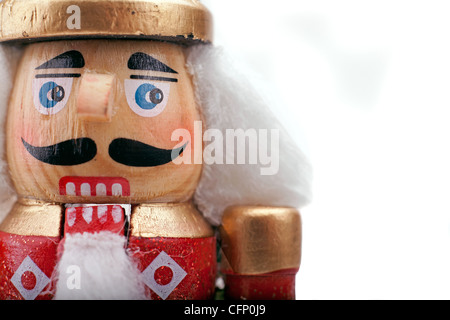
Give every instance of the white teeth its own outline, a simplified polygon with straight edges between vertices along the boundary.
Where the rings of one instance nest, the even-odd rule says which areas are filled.
[[[107,207],[105,206],[100,206],[97,208],[99,221],[103,224],[104,223],[107,221]]]
[[[108,223],[108,219],[112,219],[114,223],[119,223],[123,222],[123,216],[124,214],[122,206],[118,205],[101,205],[93,207],[91,206],[81,207],[81,216],[82,219],[77,221],[81,217],[79,215],[80,211],[76,210],[80,207],[67,207],[66,212],[67,226],[71,227],[75,226],[79,222],[83,220],[88,224],[98,221],[102,224]],[[94,207],[97,211],[97,216],[94,216]]]
[[[116,205],[117,206],[113,206],[112,211],[113,222],[114,221],[116,223],[120,222],[123,215],[122,209],[121,207]]]
[[[98,183],[96,186],[96,195],[99,196],[106,196],[107,192],[106,189],[106,185],[102,183]]]
[[[121,196],[122,194],[122,186],[120,184],[116,183],[112,185],[112,195],[115,196]]]
[[[87,208],[83,208],[82,215],[85,221],[89,224],[92,220],[93,208],[91,207],[85,207]]]
[[[87,183],[82,183],[80,187],[80,191],[82,196],[90,196],[91,194],[91,188],[89,184]]]
[[[68,224],[71,228],[74,224],[76,219],[76,209],[72,207],[71,207],[67,209],[67,218]]]
[[[80,195],[83,196],[92,196],[91,184],[87,183],[82,183],[80,186]],[[96,196],[107,196],[107,192],[106,185],[103,183],[98,183],[95,187],[95,192]],[[66,194],[71,196],[75,196],[77,195],[76,191],[76,187],[75,183],[69,181],[66,185]],[[122,186],[120,183],[116,183],[112,185],[111,190],[113,196],[122,196],[123,192]]]
[[[66,185],[66,194],[69,195],[73,196],[76,195],[75,184],[71,182],[68,182]]]

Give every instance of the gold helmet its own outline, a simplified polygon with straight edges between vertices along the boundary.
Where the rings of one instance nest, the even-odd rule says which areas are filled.
[[[121,38],[144,39],[158,39],[185,43],[212,42],[212,18],[210,12],[197,0],[3,0],[0,4],[0,41],[47,40],[75,38]]]

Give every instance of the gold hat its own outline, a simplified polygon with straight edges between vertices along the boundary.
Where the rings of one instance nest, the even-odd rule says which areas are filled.
[[[0,41],[41,40],[51,40],[73,38],[122,38],[145,39],[157,39],[187,43],[212,42],[212,17],[209,11],[197,0],[5,0],[0,3]]]

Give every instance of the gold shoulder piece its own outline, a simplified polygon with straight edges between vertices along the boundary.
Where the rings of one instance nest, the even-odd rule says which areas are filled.
[[[186,202],[182,203],[171,203],[145,204],[137,206],[132,209],[130,225],[131,225],[131,236],[151,238],[152,237],[198,238],[209,237],[214,235],[213,231],[211,227],[191,202]]]
[[[15,203],[11,211],[1,224],[0,227],[0,231],[14,234],[30,236],[38,236],[57,237],[61,235],[61,226],[63,211],[62,205],[31,200],[20,200]]]
[[[295,208],[283,207],[241,206],[233,206],[225,210],[220,230],[223,252],[234,272],[242,274],[258,274],[271,272],[283,269],[299,268],[301,255],[301,218],[299,213]]]

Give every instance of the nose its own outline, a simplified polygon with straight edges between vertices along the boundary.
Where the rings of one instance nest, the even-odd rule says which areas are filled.
[[[107,122],[111,120],[112,110],[113,90],[116,76],[109,74],[86,73],[81,77],[77,101],[77,113],[79,118],[85,121],[102,122]]]

